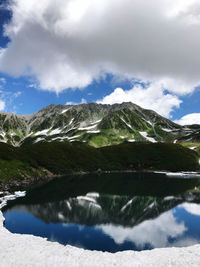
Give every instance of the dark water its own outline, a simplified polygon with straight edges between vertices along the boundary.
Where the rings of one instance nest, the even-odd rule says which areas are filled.
[[[139,250],[150,249],[158,247],[185,246],[200,243],[200,194],[187,192],[200,184],[200,179],[182,179],[174,177],[170,178],[165,175],[157,174],[135,173],[133,174],[112,174],[80,176],[59,178],[32,190],[28,192],[26,197],[9,202],[7,206],[3,210],[5,218],[5,227],[10,231],[14,233],[29,234],[45,237],[49,240],[84,248],[92,250],[98,250],[114,252],[125,250]]]

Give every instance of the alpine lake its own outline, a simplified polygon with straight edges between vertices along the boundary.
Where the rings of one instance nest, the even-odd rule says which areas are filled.
[[[5,226],[11,233],[29,234],[47,238],[49,241],[58,242],[65,245],[70,245],[86,249],[113,252],[128,250],[134,250],[138,251],[156,248],[167,247],[179,247],[192,245],[200,243],[200,193],[195,192],[194,188],[200,186],[200,179],[186,175],[188,177],[172,175],[172,176],[162,173],[111,173],[109,174],[94,174],[78,176],[68,176],[60,178],[56,178],[49,182],[41,184],[28,190],[26,196],[11,201],[2,209],[5,219]]]

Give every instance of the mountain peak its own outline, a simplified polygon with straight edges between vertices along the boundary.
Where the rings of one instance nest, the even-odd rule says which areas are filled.
[[[131,102],[123,102],[125,103],[111,105],[94,103],[74,105],[56,105],[52,104],[44,108],[33,114],[24,116],[10,113],[0,113],[0,141],[14,145],[20,145],[29,143],[33,143],[41,141],[46,142],[55,141],[81,142],[86,143],[92,146],[98,147],[126,142],[174,142],[180,140],[192,141],[195,137],[195,140],[199,140],[200,126],[190,127],[185,127],[178,125],[163,117],[151,110],[144,109],[137,105]]]

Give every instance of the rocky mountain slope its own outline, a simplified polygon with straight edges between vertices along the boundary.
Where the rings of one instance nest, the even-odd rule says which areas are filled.
[[[98,147],[126,142],[142,141],[153,142],[176,142],[180,141],[189,142],[200,142],[200,125],[182,126],[176,124],[153,111],[144,109],[130,102],[121,104],[107,105],[93,103],[76,105],[51,105],[31,115],[17,115],[10,113],[0,113],[0,141],[17,146],[24,144],[36,143],[40,141],[66,141],[73,142],[77,141],[86,143],[93,146]]]

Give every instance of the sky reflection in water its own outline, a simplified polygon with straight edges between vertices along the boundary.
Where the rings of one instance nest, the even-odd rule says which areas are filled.
[[[47,237],[49,240],[93,250],[98,250],[114,252],[125,250],[141,250],[161,247],[180,246],[186,246],[200,243],[200,198],[198,194],[184,192],[183,194],[176,195],[168,197],[144,196],[125,196],[106,194],[89,194],[74,196],[54,201],[47,198],[48,201],[42,201],[39,203],[30,203],[27,197],[10,204],[4,212],[5,220],[5,227],[10,231],[15,233],[32,234],[38,236]]]

